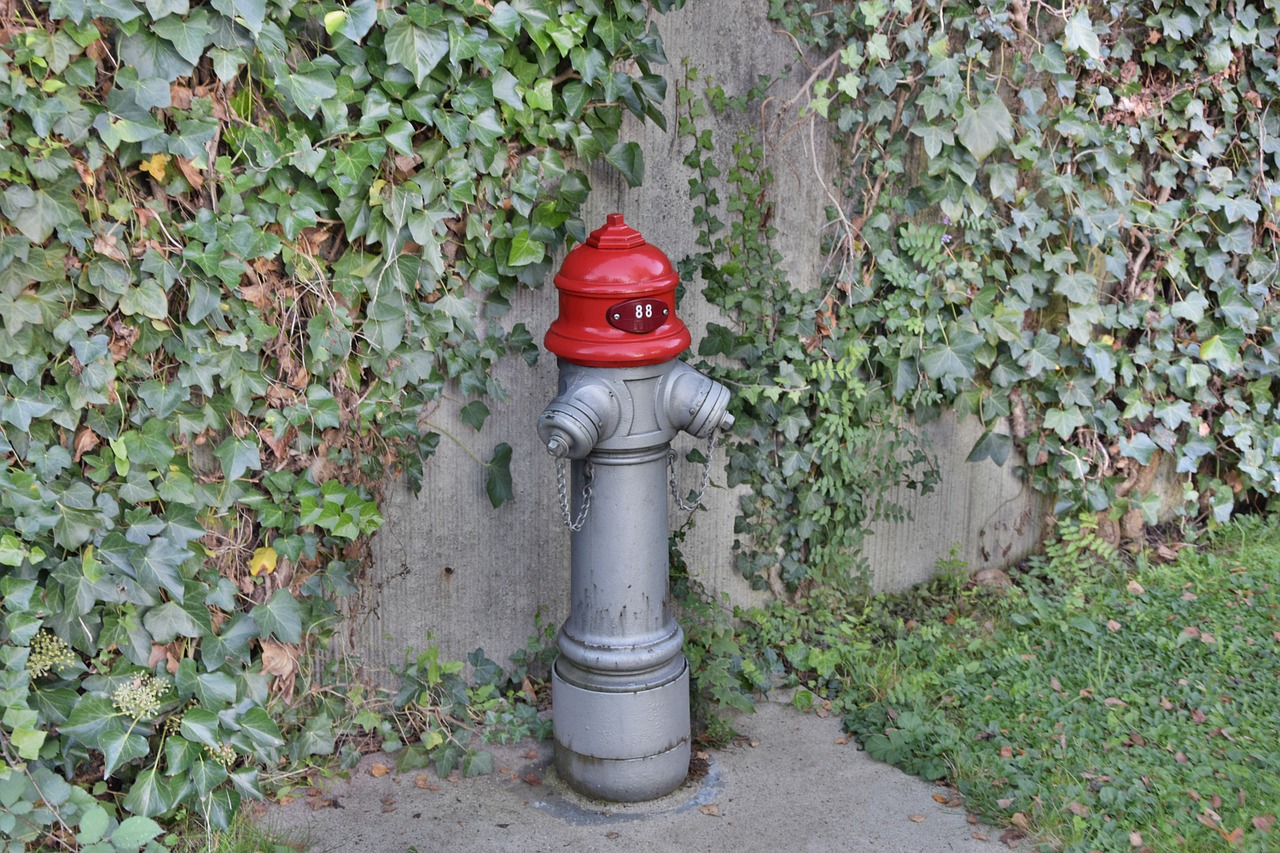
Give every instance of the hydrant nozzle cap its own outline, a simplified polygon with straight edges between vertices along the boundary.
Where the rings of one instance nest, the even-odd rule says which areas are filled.
[[[612,213],[607,215],[605,225],[591,233],[586,240],[586,244],[594,248],[623,250],[637,248],[646,244],[641,233],[627,225],[621,213]]]

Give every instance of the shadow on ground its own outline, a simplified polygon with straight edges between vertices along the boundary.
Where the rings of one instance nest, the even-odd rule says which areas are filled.
[[[756,714],[740,717],[734,726],[746,736],[738,745],[707,751],[706,772],[665,798],[647,804],[615,805],[591,802],[569,791],[555,776],[550,741],[493,747],[495,773],[472,779],[441,780],[434,772],[382,773],[393,762],[385,756],[367,756],[347,781],[336,781],[317,795],[266,808],[261,822],[315,852],[368,850],[380,853],[434,853],[438,851],[615,851],[695,851],[748,853],[762,851],[874,851],[878,853],[987,853],[1008,848],[993,841],[999,833],[970,822],[964,810],[936,802],[950,792],[873,760],[842,735],[838,720],[797,713],[787,705],[762,701]]]

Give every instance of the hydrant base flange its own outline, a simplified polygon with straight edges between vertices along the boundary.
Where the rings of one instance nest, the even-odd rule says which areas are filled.
[[[552,678],[556,763],[559,776],[573,789],[586,796],[616,802],[638,802],[660,797],[678,788],[687,779],[690,756],[689,671],[686,665],[676,679],[656,688],[627,693],[605,693],[583,689],[562,680],[553,666]]]

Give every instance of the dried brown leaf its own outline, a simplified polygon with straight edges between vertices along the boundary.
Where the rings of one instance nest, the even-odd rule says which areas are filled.
[[[390,772],[391,768],[387,765],[382,763],[376,763],[371,766],[369,771],[370,775],[379,778],[386,776]]]
[[[1257,816],[1252,819],[1252,824],[1254,828],[1261,832],[1268,832],[1276,822],[1277,818],[1273,813],[1261,816]]]
[[[77,433],[74,446],[75,448],[75,453],[73,457],[73,462],[80,462],[83,455],[93,450],[100,444],[100,440],[95,432],[87,426],[82,426]]]
[[[279,643],[272,640],[263,640],[262,645],[263,672],[282,678],[288,677],[294,674],[297,668],[297,660],[295,647]]]
[[[1012,815],[1010,819],[1011,824],[1021,830],[1025,831],[1029,829],[1029,822],[1025,814],[1021,812],[1017,812]]]
[[[923,814],[914,814],[907,817],[912,822],[916,823],[920,823],[924,822],[927,818],[927,816]]]
[[[173,158],[179,171],[185,180],[190,184],[193,189],[198,190],[202,188],[205,179],[203,173],[192,164],[190,160],[181,156]]]
[[[719,817],[722,815],[718,804],[712,803],[700,807],[699,811],[705,815]]]

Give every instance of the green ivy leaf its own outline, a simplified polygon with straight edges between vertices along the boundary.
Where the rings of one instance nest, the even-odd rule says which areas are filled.
[[[222,442],[215,451],[215,455],[220,460],[223,473],[227,481],[234,481],[239,479],[248,471],[261,469],[261,462],[258,445],[250,439],[243,439],[230,436]]]
[[[1013,119],[1003,101],[997,95],[992,95],[981,102],[977,108],[967,107],[957,122],[956,135],[963,146],[980,162],[992,153],[1002,141],[1007,143],[1013,141]]]
[[[258,626],[262,637],[273,636],[283,643],[299,643],[302,639],[302,609],[298,602],[287,589],[279,589],[268,600],[254,607],[250,613]]]
[[[156,769],[148,768],[137,776],[125,797],[122,804],[126,810],[140,817],[154,817],[169,811],[172,806],[175,796],[169,784],[164,778],[159,776]],[[140,836],[151,828],[144,824],[136,824]],[[118,827],[112,834],[113,844],[119,831]]]
[[[388,60],[409,70],[420,87],[438,64],[449,53],[449,39],[447,31],[434,28],[417,27],[408,17],[402,17],[389,27],[383,40]]]
[[[112,846],[118,851],[136,850],[146,845],[163,831],[161,826],[149,817],[138,815],[124,819],[111,835]]]
[[[979,439],[971,450],[966,460],[968,462],[977,462],[989,459],[999,466],[1003,466],[1008,459],[1013,448],[1013,442],[1012,437],[1006,434],[996,433],[988,429]]]
[[[642,151],[636,142],[618,142],[611,147],[605,155],[608,162],[619,170],[627,182],[629,186],[634,187],[641,185],[644,179],[645,167]]]
[[[285,742],[278,725],[262,707],[255,707],[248,710],[239,716],[237,722],[243,732],[248,735],[251,741],[260,748],[269,749],[275,749],[283,746]]]
[[[508,259],[508,265],[512,267],[518,267],[541,262],[545,256],[545,246],[533,238],[527,230],[518,230],[511,239],[511,247]]]
[[[1202,360],[1209,362],[1221,370],[1226,371],[1234,370],[1239,365],[1239,354],[1237,350],[1229,346],[1224,340],[1222,335],[1214,335],[1202,342],[1199,353]]]
[[[489,408],[480,400],[476,400],[469,403],[462,408],[460,412],[460,417],[462,421],[477,431],[482,429],[485,421],[490,414]]]
[[[150,24],[152,31],[169,41],[181,57],[194,65],[200,61],[208,38],[212,31],[207,10],[199,9],[185,17],[179,14],[171,14]]]
[[[1149,464],[1154,452],[1159,448],[1146,432],[1137,432],[1130,438],[1120,437],[1119,444],[1121,455],[1127,458],[1135,459],[1139,464],[1144,466]]]
[[[57,227],[81,220],[80,210],[74,201],[59,192],[50,192],[43,189],[34,189],[24,184],[12,184],[0,196],[0,208],[13,226],[34,243],[42,244],[51,236]]]
[[[1066,408],[1051,408],[1046,411],[1044,418],[1044,427],[1053,430],[1064,441],[1069,439],[1077,428],[1082,427],[1086,422],[1083,414],[1077,406],[1071,406]]]
[[[261,32],[266,21],[266,0],[212,0],[213,8],[244,26],[252,35],[256,36]]]
[[[197,622],[175,601],[170,601],[149,610],[143,618],[143,624],[155,642],[162,644],[169,643],[179,636],[194,638],[200,637],[203,633]]]
[[[504,442],[499,444],[495,448],[494,453],[487,466],[486,491],[491,503],[494,508],[498,508],[504,503],[514,499],[513,483],[510,468],[510,464],[513,452],[511,446]]]
[[[1063,48],[1066,53],[1081,51],[1094,60],[1101,59],[1101,44],[1089,15],[1087,7],[1082,7],[1068,20],[1063,32]]]
[[[98,742],[104,758],[103,777],[109,777],[119,766],[132,760],[146,756],[150,750],[149,744],[141,734],[123,729],[112,729],[104,733]]]

